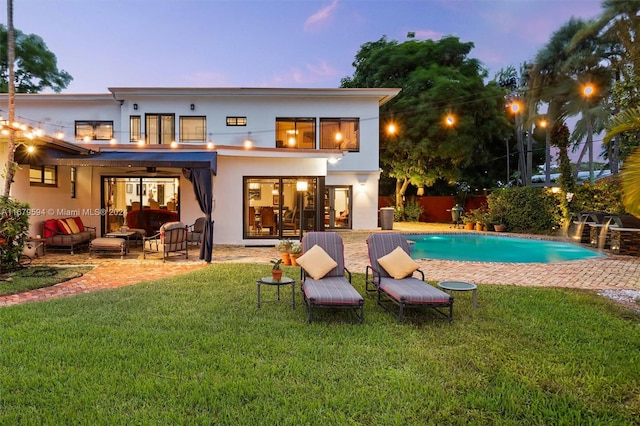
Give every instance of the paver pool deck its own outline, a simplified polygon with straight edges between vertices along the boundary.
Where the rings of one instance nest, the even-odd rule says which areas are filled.
[[[640,290],[640,257],[609,255],[601,258],[551,263],[501,263],[467,262],[423,259],[417,261],[429,281],[467,281],[479,284],[489,284],[575,288],[591,290],[616,289]],[[67,253],[48,251],[46,256],[34,262],[38,264],[95,265],[93,269],[82,276],[54,286],[13,295],[0,297],[0,306],[6,306],[70,296],[89,292],[126,286],[141,282],[159,279],[209,267],[206,262],[198,260],[198,248],[193,248],[188,259],[171,259],[164,263],[158,258],[148,258],[143,261],[141,252],[133,251],[122,260],[117,256],[94,256],[91,260],[85,251],[72,256]],[[212,264],[223,262],[269,264],[269,260],[278,256],[273,247],[253,247],[214,245]],[[344,231],[340,233],[344,241],[346,267],[353,273],[364,273],[368,264],[366,238],[371,232],[386,232],[375,230],[371,231]],[[450,228],[447,224],[395,223],[393,232],[410,233],[451,232],[471,232]]]

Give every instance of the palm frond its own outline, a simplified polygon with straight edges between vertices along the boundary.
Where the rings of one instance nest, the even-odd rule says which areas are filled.
[[[640,217],[640,148],[637,148],[632,154],[628,156],[624,163],[621,173],[622,191],[622,200],[626,210],[631,214],[637,217]]]
[[[620,134],[627,132],[640,130],[640,106],[622,111],[611,120],[607,126],[606,133],[603,142],[607,145],[612,138]]]

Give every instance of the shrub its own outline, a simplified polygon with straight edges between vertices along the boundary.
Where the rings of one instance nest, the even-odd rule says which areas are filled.
[[[614,175],[597,181],[592,185],[587,184],[576,186],[574,196],[569,206],[570,212],[602,212],[610,214],[626,214],[622,201],[620,180],[618,175]]]
[[[489,215],[496,224],[498,219],[508,227],[509,231],[540,234],[551,234],[561,227],[562,222],[561,205],[561,196],[543,188],[525,187],[516,187],[512,188],[501,188],[494,191],[487,197],[489,208]]]
[[[4,271],[11,270],[16,268],[26,240],[27,240],[29,227],[28,216],[30,206],[28,204],[14,201],[7,197],[3,196],[0,199],[0,270]]]
[[[398,221],[418,222],[424,210],[417,200],[410,200],[405,203],[404,208],[400,207],[394,207],[394,221]]]

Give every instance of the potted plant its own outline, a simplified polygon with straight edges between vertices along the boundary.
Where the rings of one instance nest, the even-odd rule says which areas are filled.
[[[301,242],[297,241],[294,241],[291,246],[290,251],[290,255],[291,265],[294,266],[298,266],[297,263],[296,259],[301,255],[302,250],[302,246]]]
[[[269,262],[273,265],[272,266],[271,272],[273,280],[278,281],[282,278],[283,271],[281,268],[281,264],[283,261],[282,259],[278,259],[276,260],[272,260]]]
[[[279,240],[275,247],[280,253],[281,254],[282,262],[286,265],[291,265],[290,254],[292,243],[292,241],[288,239],[282,239],[284,240]]]

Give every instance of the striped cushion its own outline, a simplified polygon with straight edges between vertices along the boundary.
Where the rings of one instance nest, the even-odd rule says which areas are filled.
[[[304,254],[315,245],[319,246],[338,264],[326,274],[325,277],[344,277],[344,271],[345,267],[344,262],[344,247],[342,238],[335,232],[309,232],[302,238],[302,250]]]
[[[398,233],[390,233],[384,232],[371,234],[366,241],[368,248],[368,256],[371,267],[382,277],[388,277],[391,275],[379,264],[378,259],[389,254],[398,247],[399,247],[408,254],[410,253],[409,246],[405,237]]]
[[[381,279],[379,287],[393,299],[407,303],[418,304],[428,303],[447,304],[450,302],[451,296],[445,292],[438,289],[416,278],[407,278],[399,280],[387,277]]]
[[[363,298],[344,277],[326,277],[321,280],[315,280],[307,277],[304,282],[302,288],[306,298],[313,304],[322,305],[360,305],[364,300]]]

